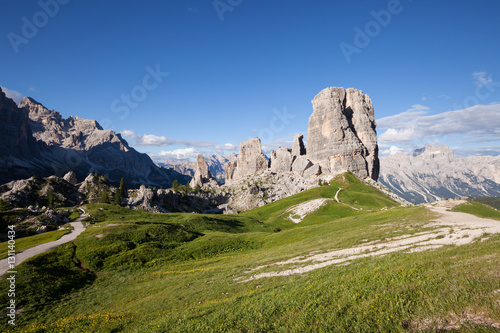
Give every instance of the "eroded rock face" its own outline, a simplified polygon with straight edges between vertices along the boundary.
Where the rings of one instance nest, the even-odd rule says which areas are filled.
[[[41,153],[43,161],[50,166],[51,172],[61,176],[70,171],[74,171],[78,179],[82,180],[91,172],[96,172],[100,174],[106,174],[111,184],[118,185],[123,176],[127,187],[136,187],[143,182],[155,186],[169,187],[172,183],[169,172],[155,165],[149,156],[138,152],[127,143],[119,134],[109,130],[104,130],[97,121],[71,116],[65,119],[56,111],[48,109],[32,98],[25,97],[18,106],[23,110],[27,110],[29,117],[29,125],[32,135],[36,139],[38,144],[45,147]]]
[[[297,156],[294,160],[292,167],[292,171],[296,174],[302,177],[307,169],[313,166],[313,163],[308,159],[304,156]]]
[[[267,169],[268,163],[264,154],[262,153],[261,142],[259,138],[254,138],[241,143],[239,153],[236,161],[226,163],[226,181],[239,179],[249,175],[252,175],[260,171]]]
[[[363,178],[369,177],[375,180],[378,178],[379,170],[378,148],[375,130],[376,126],[373,107],[370,98],[359,90],[351,88],[347,89],[335,87],[331,87],[323,90],[312,100],[313,112],[309,119],[307,149],[307,158],[315,164],[319,164],[323,171],[327,170],[331,173],[336,173],[342,170],[348,170]]]
[[[303,141],[303,136],[302,134],[298,134],[296,135],[295,135],[292,147],[292,154],[293,156],[297,156],[306,155],[306,150]]]
[[[27,111],[23,109],[18,109],[14,101],[6,97],[0,87],[0,156],[4,155],[25,158],[30,158],[36,155],[35,141],[32,137],[31,131],[29,127],[29,120]]]
[[[190,183],[191,188],[195,188],[197,185],[202,187],[206,184],[210,184],[216,187],[217,182],[210,172],[209,168],[205,159],[201,154],[197,154],[197,163],[194,175]]]
[[[293,158],[292,156],[292,152],[289,148],[283,147],[279,147],[278,150],[271,152],[270,163],[270,167],[271,171],[276,172],[284,172],[291,171]]]

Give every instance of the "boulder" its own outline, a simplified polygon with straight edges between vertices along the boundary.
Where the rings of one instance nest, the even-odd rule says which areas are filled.
[[[375,130],[376,126],[373,107],[370,98],[361,91],[351,88],[347,89],[335,87],[331,87],[323,90],[312,100],[313,112],[309,119],[308,129],[307,158],[315,164],[319,164],[324,171],[328,170],[331,173],[335,173],[342,169],[351,171],[363,179],[367,177],[377,180],[379,172],[378,148]]]
[[[291,171],[292,165],[292,150],[285,147],[279,147],[277,151],[271,151],[270,166],[271,171],[276,172],[284,172]]]
[[[63,178],[65,180],[69,183],[73,185],[76,185],[78,181],[76,175],[77,174],[73,171],[69,171],[71,172],[66,173]]]
[[[241,143],[238,156],[236,161],[226,163],[226,181],[236,180],[256,173],[263,170],[266,170],[268,166],[267,160],[264,154],[262,153],[261,142],[259,138],[254,138]]]
[[[298,175],[302,177],[303,176],[305,171],[313,165],[313,163],[304,156],[303,155],[301,156],[297,156],[294,161],[292,165],[292,171]]]
[[[322,172],[321,168],[319,164],[313,164],[313,165],[306,169],[303,173],[303,177],[306,179],[314,179],[318,177]]]

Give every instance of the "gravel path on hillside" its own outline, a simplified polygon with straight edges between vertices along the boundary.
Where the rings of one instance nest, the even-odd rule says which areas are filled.
[[[82,221],[87,215],[83,213],[78,219],[69,224],[74,228],[70,233],[63,236],[59,239],[55,241],[44,243],[31,248],[26,249],[20,253],[16,253],[15,258],[15,266],[18,266],[21,262],[27,259],[39,254],[47,251],[65,243],[69,242],[73,240],[85,230]],[[2,275],[9,271],[9,267],[8,258],[0,260],[0,275]],[[16,270],[15,267],[11,270]]]
[[[252,273],[266,267],[274,266],[278,267],[292,264],[293,268],[255,274],[249,277],[240,277],[235,280],[245,282],[267,277],[292,275],[305,273],[317,269],[337,264],[347,264],[351,261],[356,259],[386,255],[390,253],[403,251],[408,253],[417,252],[439,248],[446,245],[462,245],[469,244],[477,240],[486,240],[485,234],[493,234],[500,233],[500,221],[496,220],[480,218],[469,214],[449,211],[448,209],[465,201],[453,200],[425,206],[430,210],[439,214],[439,219],[430,222],[430,226],[435,226],[435,230],[417,233],[412,235],[405,235],[386,239],[382,241],[373,241],[346,249],[334,250],[322,253],[317,252],[275,263],[254,268],[243,273]]]
[[[316,199],[310,200],[294,206],[286,210],[283,214],[289,214],[288,218],[295,223],[299,223],[307,216],[320,208],[328,202],[326,201],[330,201],[333,199],[324,198]]]

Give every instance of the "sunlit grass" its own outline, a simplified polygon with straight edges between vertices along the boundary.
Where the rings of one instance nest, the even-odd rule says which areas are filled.
[[[335,213],[335,205],[316,212],[307,223],[295,224],[280,218],[287,206],[336,191],[333,184],[298,198],[290,197],[285,204],[278,202],[273,206],[238,215],[166,214],[153,214],[128,210],[110,205],[89,205],[88,209],[98,220],[72,243],[27,261],[19,266],[17,304],[26,310],[17,316],[18,331],[31,332],[341,332],[400,332],[416,330],[418,322],[430,322],[428,330],[439,330],[432,322],[472,313],[500,322],[500,253],[500,237],[492,234],[488,240],[459,247],[450,246],[431,251],[412,253],[393,253],[386,256],[353,260],[349,265],[332,265],[303,274],[259,279],[243,282],[239,277],[248,277],[250,269],[318,251],[345,249],[361,244],[419,232],[433,228],[428,223],[436,217],[423,207],[397,208],[381,211],[391,200],[369,190],[364,201],[362,184],[346,179],[342,185],[347,190],[342,200],[363,208],[363,212],[351,211],[345,217]],[[490,331],[493,327],[476,323],[464,328],[479,331]],[[10,330],[5,321],[0,323],[1,330]],[[350,184],[354,193],[348,193]],[[2,303],[6,296],[0,295]]]

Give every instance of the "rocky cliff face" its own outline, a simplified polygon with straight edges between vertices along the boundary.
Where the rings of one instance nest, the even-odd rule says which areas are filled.
[[[40,150],[42,147],[38,145],[32,133],[29,123],[28,110],[24,109],[19,109],[15,103],[9,98],[7,98],[0,87],[0,184],[19,179],[28,178],[35,174],[42,174],[46,176],[51,175],[46,169],[47,166],[40,162]]]
[[[379,181],[404,199],[418,203],[431,202],[444,198],[467,196],[500,196],[500,156],[471,156],[459,159],[450,148],[446,146],[429,145],[424,148],[415,150],[412,155],[401,153],[381,158],[381,169]]]
[[[123,176],[128,187],[135,187],[143,183],[159,186],[170,186],[172,181],[165,172],[156,166],[146,154],[142,154],[131,148],[121,136],[110,130],[105,130],[94,120],[71,116],[67,119],[63,119],[59,113],[53,110],[49,110],[32,98],[25,97],[18,106],[29,111],[30,127],[36,140],[45,144],[49,149],[43,153],[44,160],[50,160],[55,174],[63,174],[70,171],[75,171],[77,178],[83,180],[89,173],[94,172],[107,175],[110,183],[117,185]]]
[[[267,160],[264,154],[262,153],[261,142],[259,138],[254,138],[241,143],[238,156],[236,161],[227,163],[225,169],[225,176],[226,182],[243,178],[247,176],[252,175],[260,171],[266,170],[268,166]]]
[[[210,187],[214,187],[218,185],[216,179],[212,175],[209,169],[204,157],[200,154],[198,154],[197,159],[197,163],[195,173],[190,183],[190,187],[194,189],[197,185],[201,188],[206,186]]]
[[[347,89],[332,87],[323,90],[312,100],[313,112],[309,119],[307,143],[307,157],[311,162],[319,164],[324,171],[328,170],[332,174],[342,170],[348,170],[363,178],[369,177],[377,181],[379,170],[378,148],[375,128],[376,128],[372,103],[369,97],[358,90],[351,88]]]
[[[5,96],[4,92],[0,89],[0,156],[7,156],[19,158],[30,159],[38,156],[36,141],[32,136],[31,130],[29,126],[29,119],[27,110],[23,109],[19,109],[13,101]]]
[[[0,148],[0,183],[4,183],[12,180],[28,178],[34,175],[45,177],[52,175],[62,176],[68,172],[74,171],[77,179],[81,181],[90,173],[106,174],[110,183],[117,185],[123,176],[128,187],[137,187],[142,183],[155,186],[169,187],[177,176],[182,176],[174,171],[163,169],[155,165],[148,155],[140,153],[128,146],[127,142],[118,134],[109,130],[105,130],[95,121],[71,116],[67,119],[63,119],[59,113],[53,110],[49,110],[32,98],[24,98],[18,106],[0,91],[0,137],[2,144]]]

